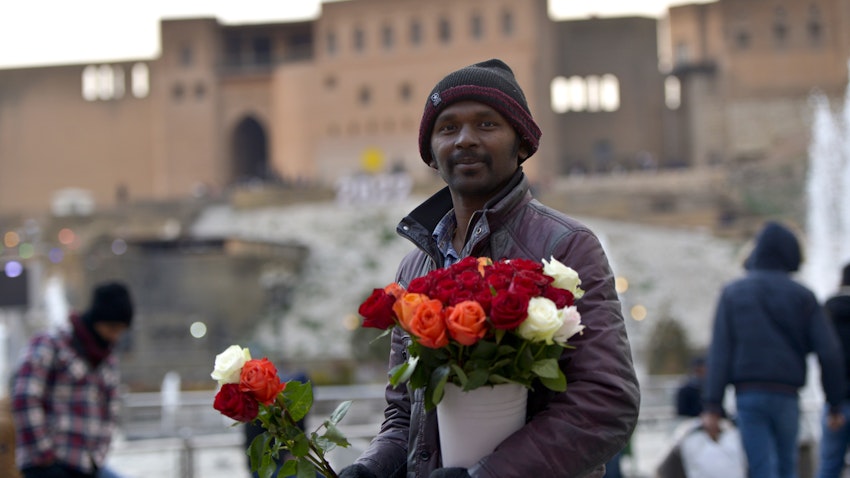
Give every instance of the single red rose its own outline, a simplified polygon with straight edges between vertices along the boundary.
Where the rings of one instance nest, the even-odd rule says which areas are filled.
[[[476,292],[473,297],[473,300],[479,303],[482,308],[487,316],[491,315],[490,314],[491,306],[493,295],[489,288],[483,288]]]
[[[475,296],[473,291],[468,290],[464,289],[457,289],[451,296],[447,302],[444,303],[447,305],[456,305],[462,302],[467,301],[473,301]]]
[[[458,275],[466,271],[478,271],[479,263],[478,257],[467,256],[449,267],[449,269],[453,275]]]
[[[483,281],[483,278],[480,273],[476,270],[467,270],[456,276],[456,280],[462,289],[472,291],[480,289],[480,285]]]
[[[568,290],[550,286],[548,286],[543,289],[542,294],[545,297],[553,301],[558,309],[574,305],[574,295]]]
[[[505,290],[509,287],[512,277],[513,276],[506,271],[492,271],[494,272],[489,272],[485,279],[486,284],[491,287],[497,291],[501,290]]]
[[[393,312],[393,305],[396,299],[384,290],[375,288],[369,297],[360,306],[358,310],[359,314],[364,317],[363,326],[385,330],[395,324],[395,316]]]
[[[448,304],[452,302],[453,297],[461,291],[460,285],[452,279],[448,278],[444,278],[432,288],[430,297],[434,299],[438,300],[444,304]]]
[[[528,306],[530,297],[504,290],[498,292],[492,301],[490,311],[490,316],[493,326],[498,329],[511,330],[517,327],[526,319]]]
[[[257,401],[251,394],[240,391],[239,384],[230,383],[232,384],[224,384],[214,398],[214,408],[224,415],[239,422],[251,422],[257,417],[259,410],[259,406]]]
[[[513,278],[508,289],[508,291],[515,294],[522,295],[528,298],[539,296],[541,292],[541,287],[527,277],[518,275]]]
[[[433,276],[429,275],[424,275],[426,276],[421,276],[412,280],[407,288],[407,293],[422,294],[429,295],[431,291],[433,284]]]
[[[554,282],[554,278],[537,271],[525,270],[521,270],[516,273],[515,277],[521,277],[525,280],[528,280],[532,282],[541,287],[548,285]]]
[[[240,378],[239,389],[243,392],[251,393],[258,402],[268,405],[273,403],[278,393],[284,390],[285,384],[280,381],[276,368],[267,358],[250,360],[243,365]]]
[[[515,270],[520,271],[530,271],[542,273],[543,269],[542,263],[525,259],[520,258],[516,259],[510,259],[508,262]]]

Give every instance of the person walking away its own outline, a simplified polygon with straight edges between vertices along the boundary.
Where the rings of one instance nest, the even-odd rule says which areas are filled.
[[[395,281],[406,288],[413,279],[467,257],[489,257],[495,260],[519,258],[536,261],[554,258],[577,271],[585,294],[576,304],[586,329],[569,340],[574,347],[564,351],[558,362],[569,383],[566,392],[554,393],[539,385],[529,393],[526,424],[470,468],[442,468],[436,411],[425,411],[423,389],[410,393],[406,386],[387,386],[385,420],[377,436],[355,462],[340,471],[340,478],[377,478],[404,477],[435,478],[601,477],[604,473],[604,464],[625,447],[638,419],[639,390],[612,270],[598,238],[586,225],[535,200],[521,164],[536,152],[541,134],[511,68],[500,59],[491,59],[451,72],[439,82],[428,95],[420,124],[419,149],[423,163],[438,173],[448,186],[429,198],[400,222],[397,231],[417,247],[401,261]],[[392,332],[389,368],[405,362],[408,339],[398,326]]]
[[[799,419],[800,415],[798,391],[806,383],[807,357],[812,352],[817,354],[822,372],[821,383],[832,415],[838,414],[845,389],[842,353],[835,331],[812,291],[792,279],[791,274],[799,268],[802,256],[799,242],[792,231],[778,222],[769,221],[758,235],[752,252],[745,262],[746,275],[725,285],[717,303],[711,343],[709,348],[702,420],[705,430],[715,441],[720,436],[721,405],[727,384],[734,385],[737,413],[737,422],[749,469],[749,478],[793,478],[797,477]]]
[[[134,313],[134,307],[127,287],[119,282],[108,282],[97,285],[93,291],[89,308],[81,314],[71,314],[68,328],[54,332],[35,335],[29,342],[13,380],[12,395],[12,411],[16,429],[16,459],[24,478],[94,478],[104,465],[114,429],[118,407],[119,369],[113,348],[130,326]]]
[[[847,451],[850,444],[850,264],[846,264],[842,271],[842,277],[838,292],[827,300],[825,304],[825,310],[836,330],[842,347],[847,387],[841,407],[841,416],[829,414],[830,409],[826,406],[822,427],[822,434],[819,449],[819,456],[817,478],[839,478],[845,469]]]

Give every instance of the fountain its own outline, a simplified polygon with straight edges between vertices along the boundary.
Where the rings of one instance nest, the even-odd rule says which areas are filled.
[[[839,114],[834,114],[827,97],[822,92],[812,96],[813,115],[812,136],[809,148],[809,167],[806,184],[806,231],[807,235],[806,256],[801,278],[814,292],[820,300],[824,300],[838,288],[841,268],[850,260],[850,87],[845,95],[843,108]]]

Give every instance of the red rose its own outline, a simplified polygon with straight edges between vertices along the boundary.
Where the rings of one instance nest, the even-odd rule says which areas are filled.
[[[480,273],[476,270],[467,270],[456,276],[456,280],[460,287],[466,290],[474,291],[479,289],[482,282],[483,278]]]
[[[257,417],[259,410],[258,402],[251,394],[240,391],[238,384],[224,384],[216,395],[214,401],[214,408],[226,416],[240,422],[251,422]]]
[[[478,271],[479,263],[478,257],[467,256],[449,267],[452,275],[458,275],[466,271]]]
[[[509,287],[512,277],[512,275],[506,271],[502,270],[502,271],[495,270],[488,273],[485,279],[486,284],[491,287],[497,291],[506,289]]]
[[[364,317],[363,326],[385,330],[395,324],[395,317],[393,311],[393,306],[396,298],[389,294],[383,289],[374,289],[371,295],[360,306],[358,310],[359,314]]]
[[[448,304],[451,303],[454,296],[461,291],[459,284],[451,278],[445,278],[435,285],[432,289],[430,296],[432,298],[438,300],[444,304]]]
[[[286,384],[281,382],[275,367],[267,358],[250,360],[244,364],[241,373],[239,387],[240,391],[244,392],[251,393],[258,402],[268,405],[273,403],[278,393],[284,390]]]
[[[412,280],[407,288],[407,292],[417,294],[423,294],[428,295],[431,293],[431,289],[433,285],[433,275],[427,275],[416,278]]]
[[[519,294],[504,290],[498,292],[492,301],[490,311],[490,317],[494,327],[498,329],[509,330],[516,328],[526,319],[528,306],[530,297],[525,295]]]
[[[508,289],[509,292],[527,297],[528,299],[540,295],[541,287],[528,277],[520,275],[516,275],[513,279]]]
[[[550,286],[548,286],[543,289],[542,295],[547,298],[553,301],[558,309],[574,305],[574,295],[568,290]]]
[[[511,267],[518,271],[530,271],[535,272],[542,273],[543,269],[542,263],[525,259],[519,258],[517,259],[512,259],[508,261]]]

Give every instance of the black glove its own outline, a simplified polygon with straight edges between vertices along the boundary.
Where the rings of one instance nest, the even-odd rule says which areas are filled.
[[[22,476],[25,478],[69,478],[70,475],[67,472],[63,467],[57,464],[45,466],[27,467],[22,470]]]
[[[430,475],[429,478],[471,478],[466,468],[454,467],[449,468],[443,468],[434,470]]]
[[[338,475],[339,478],[377,478],[375,474],[362,464],[353,464],[342,469]]]

